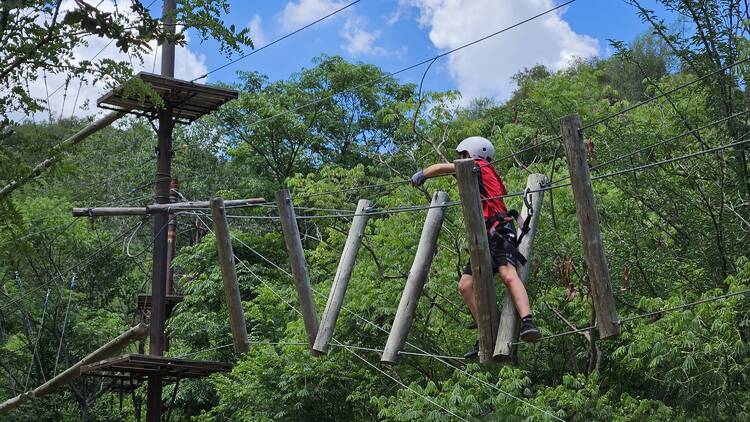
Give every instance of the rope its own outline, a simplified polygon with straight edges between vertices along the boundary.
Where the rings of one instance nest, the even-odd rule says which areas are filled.
[[[693,153],[652,163],[632,167],[622,170],[600,175],[592,176],[591,181],[600,180],[636,171],[644,170],[670,163],[684,160],[705,154],[722,150],[744,144],[750,142],[750,138],[703,150]],[[404,212],[418,211],[441,207],[447,207],[461,205],[461,201],[449,201],[442,205],[420,205],[400,207],[393,208],[376,211],[366,211],[364,215],[374,216],[377,215],[386,215]],[[571,181],[566,183],[545,185],[533,190],[515,192],[481,199],[481,201],[485,201],[520,196],[530,193],[542,192],[555,189],[572,186]],[[300,215],[296,217],[299,219],[332,218],[353,217],[362,215],[364,214],[350,213],[348,214],[342,214]],[[227,218],[244,219],[279,219],[279,216],[236,216],[228,215]]]
[[[65,333],[69,315],[70,307],[72,300],[73,296],[73,292],[76,287],[76,281],[77,273],[74,273],[71,280],[70,287],[70,291],[63,324],[57,354],[55,360],[54,368],[52,373],[55,377],[57,374],[57,369],[59,358],[64,340]]]
[[[261,47],[243,55],[207,72],[203,75],[193,79],[189,82],[195,82],[198,80],[205,78],[211,74],[223,69],[244,59],[258,53],[263,50],[296,34],[326,19],[339,13],[360,2],[362,0],[356,0],[343,6],[316,20],[293,31]]]
[[[250,342],[251,346],[260,345],[289,346],[302,346],[309,347],[309,343],[305,342],[293,342],[277,341],[279,342],[251,339]],[[467,360],[462,356],[453,356],[404,351],[400,351],[398,355],[403,355],[433,358],[439,358],[457,360]],[[177,358],[183,358],[211,351],[215,351],[225,349],[233,346],[233,343],[228,343],[177,356]],[[330,344],[334,347],[342,347],[351,348],[355,350],[360,350],[381,354],[385,351],[382,349],[370,348],[358,345],[344,344]]]
[[[41,337],[45,320],[49,298],[52,289],[48,288],[46,294],[44,301],[43,307],[43,311],[39,328],[34,344],[31,361],[27,371],[26,379],[24,385],[24,391],[27,391],[28,384],[30,380],[31,372],[34,365],[34,360],[35,356],[38,360],[38,347]],[[46,378],[40,363],[40,374],[46,383]]]
[[[81,264],[80,262],[68,268],[64,273],[70,272],[76,268],[87,268],[93,263],[95,258],[107,248],[118,242],[128,234],[136,226],[134,225],[125,230],[118,236],[109,241],[108,243],[95,251]],[[50,279],[48,281],[30,289],[27,289],[27,293],[7,303],[3,304],[2,311],[9,309],[14,305],[28,297],[43,288],[48,287],[50,283],[62,277],[62,273],[58,272],[58,274]]]
[[[516,397],[494,385],[487,382],[477,377],[465,370],[449,363],[444,359],[435,354],[429,354],[434,358],[444,364],[494,389],[505,396],[524,404],[557,420],[564,421],[550,412],[539,407],[523,399]],[[255,274],[245,263],[234,254],[234,258],[250,272],[254,277],[260,281],[278,297],[296,312],[301,315],[300,311],[278,294],[275,290],[268,286],[267,282]],[[372,322],[353,311],[349,310],[346,306],[341,306],[343,310],[386,334],[389,334],[387,330]],[[406,342],[407,345],[423,353],[428,354],[425,350],[407,341]],[[327,296],[311,286],[312,291],[320,296]],[[198,216],[199,219],[210,232],[211,228]],[[280,269],[282,268],[273,262],[274,267]],[[272,261],[266,259],[267,263]],[[285,273],[289,273],[284,270]],[[257,250],[255,253],[258,254]]]
[[[677,140],[712,126],[719,124],[736,117],[750,113],[750,110],[746,110],[721,119],[715,120],[700,127],[691,130],[685,131],[677,135],[661,141],[633,151],[600,164],[594,166],[590,168],[590,171],[594,171],[607,166],[615,162],[621,161],[624,159],[629,158],[639,153]]]
[[[750,288],[747,289],[722,295],[706,298],[700,300],[658,310],[636,315],[617,321],[619,325],[639,319],[686,308],[706,303],[725,299],[736,296],[748,294],[750,293]],[[553,338],[589,331],[597,327],[597,325],[595,324],[584,328],[576,329],[558,333],[542,337],[539,341],[546,340]],[[512,345],[527,344],[527,343],[518,341],[509,343]]]
[[[405,184],[411,181],[409,179],[395,181],[376,184],[366,185],[338,190],[315,193],[304,195],[296,195],[293,199],[307,199],[320,196],[357,191],[376,188],[395,185],[400,184]]]
[[[582,127],[584,130],[605,122],[642,106],[680,90],[693,85],[710,77],[723,72],[736,66],[744,63],[750,60],[750,56],[708,73],[689,82],[680,85],[672,89],[665,91],[660,94],[630,106],[622,110],[599,119]]]
[[[453,416],[463,421],[467,421],[468,420],[456,414],[450,410],[441,405],[429,397],[418,392],[412,388],[408,386],[398,379],[387,373],[383,370],[356,353],[351,348],[344,345],[339,344],[337,340],[333,337],[333,342],[345,348],[348,352],[352,354],[372,368],[396,382],[398,384],[420,397],[426,401],[432,404]]]
[[[235,254],[233,254],[234,259],[248,271],[269,290],[288,306],[298,314],[302,316],[301,312],[269,285],[264,279],[260,277]],[[458,416],[426,397],[408,387],[399,381],[398,382],[406,388],[418,395],[424,398],[431,403],[437,406],[451,414],[457,417]],[[211,229],[199,215],[198,219],[203,223],[207,230],[213,233]],[[272,263],[275,267],[280,269],[280,267],[274,263]],[[357,356],[351,349],[346,349]],[[333,340],[337,343],[339,342],[334,338]],[[369,364],[371,363],[364,360]],[[270,262],[272,261],[268,260],[266,261]],[[379,368],[375,368],[381,371]],[[364,359],[360,357],[360,359]]]

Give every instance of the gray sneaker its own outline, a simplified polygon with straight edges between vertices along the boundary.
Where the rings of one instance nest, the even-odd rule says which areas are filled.
[[[535,342],[541,339],[542,336],[540,330],[536,326],[530,319],[525,319],[527,320],[522,320],[521,327],[520,336],[523,341],[528,342]]]
[[[475,359],[478,357],[479,341],[477,340],[473,347],[466,353],[462,356],[466,359]]]

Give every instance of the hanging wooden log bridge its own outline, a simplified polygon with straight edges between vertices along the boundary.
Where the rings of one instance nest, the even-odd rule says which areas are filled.
[[[381,363],[394,364],[398,361],[399,354],[403,349],[409,331],[415,317],[418,301],[427,278],[437,247],[437,242],[444,218],[445,210],[444,206],[448,200],[448,193],[438,191],[433,196],[430,208],[426,217],[414,260],[408,276],[388,339],[381,358]]]
[[[88,355],[78,362],[40,386],[33,390],[23,393],[0,404],[0,414],[9,411],[19,406],[30,399],[38,398],[46,395],[50,393],[61,386],[69,383],[80,377],[81,373],[81,368],[86,365],[105,359],[118,354],[133,342],[144,339],[147,335],[149,331],[148,325],[140,323],[107,343]]]
[[[73,217],[89,217],[112,216],[135,216],[157,214],[167,214],[182,211],[201,210],[210,208],[210,201],[192,201],[190,202],[181,202],[158,204],[154,204],[143,207],[106,207],[84,208],[73,208],[72,213]],[[226,208],[239,207],[244,207],[256,205],[267,202],[264,198],[251,198],[249,199],[227,200],[223,202]]]
[[[225,209],[225,203],[221,197],[211,199],[211,208],[213,223],[217,244],[217,248],[223,280],[226,304],[229,310],[229,317],[235,353],[246,353],[249,349],[249,343],[247,330],[236,273],[234,256],[232,246]]]
[[[561,131],[566,153],[577,217],[581,232],[582,245],[589,278],[589,285],[599,334],[602,339],[618,336],[620,332],[619,318],[616,310],[614,297],[612,291],[608,264],[601,236],[598,216],[591,181],[590,171],[586,158],[582,129],[579,115],[571,115],[561,119]]]
[[[490,364],[493,359],[493,353],[498,324],[497,300],[495,286],[493,280],[493,272],[486,226],[482,210],[478,180],[480,174],[473,159],[460,159],[454,161],[465,225],[468,236],[474,291],[478,316],[477,325],[479,337],[479,361],[483,364]]]
[[[357,254],[361,244],[367,222],[369,218],[367,211],[371,206],[370,200],[360,199],[355,212],[350,229],[325,308],[313,347],[313,352],[319,355],[327,354],[330,341],[334,333],[336,321],[340,311],[348,284],[352,274]]]
[[[295,213],[289,192],[285,188],[276,192],[276,200],[286,247],[289,257],[300,307],[309,344],[312,349],[314,345],[318,330],[318,322],[313,294],[310,286],[307,266]]]
[[[61,159],[60,154],[63,150],[80,142],[127,114],[123,112],[111,112],[88,125],[73,135],[56,145],[52,149],[52,156],[36,165],[28,175],[18,180],[12,181],[0,190],[0,199],[6,196],[19,187],[38,176],[45,170]]]
[[[532,250],[534,238],[538,227],[543,201],[544,191],[537,190],[546,185],[549,180],[542,174],[531,174],[527,179],[526,189],[529,190],[531,210],[524,204],[520,215],[524,220],[530,218],[529,230],[522,239],[518,247],[520,253],[527,258],[526,264],[518,268],[518,275],[522,282],[526,285],[530,270],[532,259]],[[506,289],[502,306],[494,352],[494,359],[503,362],[512,361],[516,350],[514,343],[518,341],[520,329],[520,317],[517,312],[509,291]],[[518,227],[518,236],[522,232]]]

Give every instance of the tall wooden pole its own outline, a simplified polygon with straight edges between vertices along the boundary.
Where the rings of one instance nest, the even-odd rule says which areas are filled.
[[[217,248],[223,280],[226,303],[229,311],[230,323],[235,352],[240,353],[248,352],[249,343],[246,325],[237,278],[233,251],[224,204],[222,198],[212,198],[211,204],[212,217],[217,244]]]
[[[577,217],[580,228],[584,255],[587,266],[591,293],[599,334],[602,339],[618,336],[620,332],[619,320],[611,287],[611,283],[607,259],[604,250],[588,164],[586,158],[580,119],[576,114],[561,119],[561,131],[566,153]]]
[[[530,196],[531,210],[524,204],[520,215],[524,220],[530,218],[529,231],[524,235],[518,248],[520,253],[527,258],[527,263],[518,269],[518,276],[525,285],[529,276],[532,259],[532,250],[534,238],[538,227],[543,201],[544,191],[534,191],[539,189],[549,180],[542,174],[531,174],[527,179],[526,188],[531,191]],[[494,351],[494,359],[503,362],[511,361],[517,348],[512,344],[518,341],[520,329],[520,317],[517,312],[511,296],[506,288]],[[517,232],[520,236],[520,226]]]
[[[310,286],[307,266],[296,217],[289,193],[285,188],[276,192],[276,201],[280,218],[286,246],[291,266],[304,324],[310,347],[313,347],[318,330],[318,322],[313,294]]]
[[[369,217],[366,213],[371,204],[367,199],[360,199],[358,203],[352,223],[336,273],[313,347],[313,352],[319,354],[326,354],[329,348],[329,344],[334,332],[337,318],[339,314],[350,278],[353,271],[356,258]]]
[[[166,307],[165,302],[167,271],[167,236],[168,214],[156,214],[154,218],[154,236],[151,313],[150,326],[150,354],[162,357],[165,347],[165,335]],[[169,104],[165,104],[164,108],[159,111],[158,117],[159,121],[157,155],[157,166],[155,186],[155,203],[160,204],[168,203],[171,178],[172,134],[174,125],[173,114],[173,107]],[[147,422],[160,422],[162,417],[162,378],[160,374],[149,375],[148,381],[147,404]],[[163,42],[162,50],[161,75],[169,77],[174,77],[175,46],[168,42]],[[163,11],[164,33],[174,35],[175,29],[176,0],[164,0]]]
[[[430,208],[426,217],[414,260],[408,276],[388,339],[381,358],[382,363],[395,364],[398,360],[399,354],[403,349],[408,334],[415,317],[418,301],[427,278],[437,247],[437,242],[444,218],[445,210],[444,206],[448,199],[448,193],[438,191],[433,196]]]
[[[473,159],[460,159],[455,161],[459,192],[463,210],[464,222],[467,232],[468,238],[474,290],[478,316],[477,325],[479,337],[479,357],[480,363],[487,364],[492,362],[494,347],[498,324],[497,300],[486,226],[482,210],[478,181],[480,174]]]

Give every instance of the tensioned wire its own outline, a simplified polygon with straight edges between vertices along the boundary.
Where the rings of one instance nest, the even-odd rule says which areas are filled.
[[[563,420],[552,413],[525,400],[515,396],[492,384],[474,375],[467,371],[452,364],[445,359],[439,357],[440,355],[430,353],[419,347],[407,341],[406,345],[416,349],[421,352],[429,355],[440,362],[497,391],[510,399],[518,401],[523,404],[530,407],[555,419],[563,422]],[[361,320],[367,324],[381,331],[386,334],[389,334],[388,331],[364,317],[353,311],[349,310],[346,306],[342,306],[342,310]],[[237,260],[257,278],[265,284],[266,282],[253,273],[251,269],[235,256],[236,261]],[[311,286],[312,291],[322,297],[328,297],[318,290]],[[210,228],[200,216],[197,217],[207,229],[211,230]],[[274,263],[266,258],[263,258],[268,262],[272,263],[275,268],[282,269],[279,265]],[[286,301],[284,301],[298,313],[300,312]],[[245,246],[244,242],[233,236],[231,236]],[[290,274],[284,270],[281,270],[288,275]],[[256,250],[255,255],[260,255]],[[277,296],[279,295],[274,291]]]
[[[734,67],[750,61],[750,56],[725,66],[712,72],[703,75],[695,79],[642,101],[627,107],[624,109],[596,120],[583,126],[581,129],[587,129],[610,120],[654,101],[691,86],[712,76],[714,76]],[[310,196],[300,196],[304,198],[315,196],[353,191],[360,189],[374,188],[396,184],[409,182],[408,179],[399,181],[389,182],[381,184],[366,185],[358,188],[352,188],[334,191],[311,194]],[[535,145],[529,146],[500,158],[494,161],[501,161],[518,155],[524,152],[541,147],[541,146],[560,139],[562,135],[557,135]],[[294,108],[270,117],[261,119],[251,123],[252,125],[289,113],[332,97],[330,96]],[[408,68],[403,69],[387,75],[393,75],[423,64],[429,63],[442,56],[439,55],[430,59],[421,62]],[[714,124],[739,115],[747,113],[747,111],[730,116],[719,121],[713,122]],[[341,92],[346,92],[358,88],[361,84]],[[453,50],[443,54],[447,55],[457,50]],[[576,0],[573,0],[560,6],[561,7]],[[487,36],[490,37],[498,34],[500,32]],[[705,127],[693,130],[694,131],[704,129]],[[459,49],[466,47],[466,45],[458,48]],[[531,20],[541,15],[537,15]]]
[[[615,322],[619,325],[639,319],[690,307],[702,304],[725,299],[736,296],[750,294],[750,289],[747,289],[739,291],[707,298],[655,311],[652,311],[621,319]],[[544,336],[540,340],[540,341],[588,331],[597,328],[596,324],[583,328],[581,328]],[[511,345],[525,344],[523,342],[512,342]]]
[[[79,267],[86,268],[93,263],[95,258],[106,249],[118,242],[126,236],[136,227],[138,223],[136,223],[125,230],[117,236],[111,239],[105,245],[100,247],[95,251],[86,259],[71,266],[66,270],[61,272],[44,283],[41,283],[37,286],[26,290],[26,292],[19,297],[7,303],[3,304],[2,311],[5,311],[20,301],[24,300],[32,294],[43,288],[50,287],[50,283],[62,277],[62,273],[69,273]]]
[[[444,407],[432,399],[418,392],[395,378],[391,376],[381,369],[369,363],[365,359],[358,355],[351,349],[347,348],[348,351],[369,364],[378,371],[387,376],[414,393],[426,401],[438,407],[453,416],[462,420],[466,421],[466,419],[457,415],[450,410]],[[294,311],[298,313],[301,317],[301,312],[277,292],[264,279],[260,277],[235,254],[233,254],[234,259],[248,271],[266,287],[270,291],[275,295]],[[213,233],[213,231],[199,215],[198,218],[211,233]],[[338,342],[334,336],[333,341]]]
[[[684,155],[638,166],[636,166],[613,172],[590,177],[592,181],[604,179],[632,172],[644,170],[663,165],[696,157],[705,154],[719,151],[748,143],[750,138]],[[410,212],[417,211],[461,205],[461,201],[449,201],[444,204],[438,205],[417,205],[407,206],[378,210],[371,210],[361,214],[353,213],[348,210],[341,210],[349,213],[309,215],[298,215],[297,219],[335,218],[352,217],[363,215],[373,216],[378,215],[386,215],[404,212]],[[535,189],[531,189],[480,199],[483,201],[502,199],[519,196],[571,186],[571,182],[556,184],[548,184]],[[281,217],[275,216],[228,215],[227,218],[240,219],[278,219]]]

